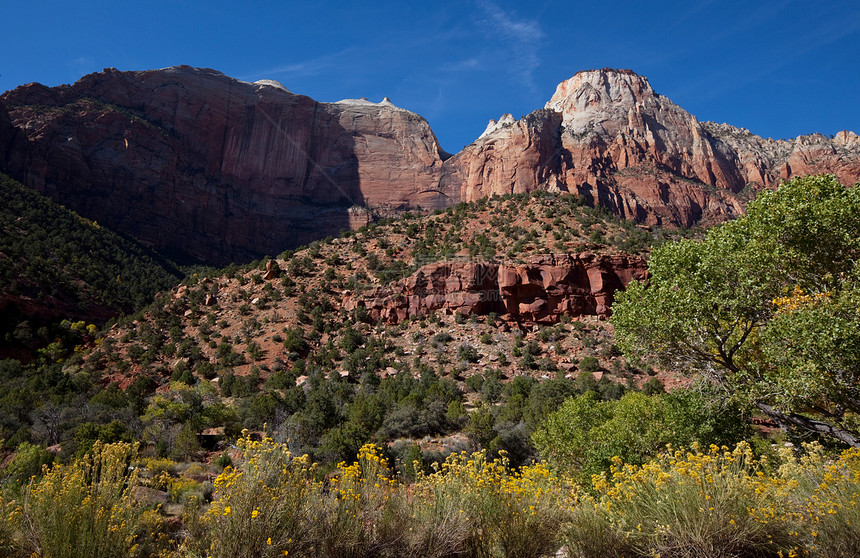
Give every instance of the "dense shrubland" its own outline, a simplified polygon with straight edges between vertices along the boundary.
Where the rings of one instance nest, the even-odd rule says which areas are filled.
[[[45,320],[37,324],[40,314],[52,314],[58,305],[73,314],[64,316],[68,319],[97,321],[87,313],[98,313],[102,322],[113,313],[130,312],[149,303],[157,291],[169,288],[178,283],[183,274],[175,264],[134,242],[83,218],[0,173],[0,274],[1,296],[14,301],[20,298],[32,300],[45,308],[35,314],[11,304],[6,307],[0,325],[5,347],[12,346],[34,347],[46,345],[50,339],[37,331],[39,327],[52,325]],[[7,323],[17,317],[19,322]]]
[[[101,333],[91,323],[66,321],[54,329],[51,343],[26,364],[10,359],[1,363],[0,436],[10,448],[24,442],[46,446],[62,443],[62,460],[82,453],[95,441],[141,440],[160,457],[189,458],[202,454],[193,434],[215,427],[232,437],[243,428],[260,429],[265,423],[299,450],[331,465],[354,454],[365,443],[465,432],[473,444],[485,443],[490,450],[507,449],[516,463],[535,456],[529,438],[539,419],[570,395],[593,389],[606,398],[618,398],[635,382],[638,372],[619,357],[603,324],[570,322],[512,336],[503,333],[497,316],[472,317],[432,315],[397,326],[370,324],[360,309],[348,314],[338,309],[337,297],[342,287],[359,291],[393,278],[380,272],[393,269],[408,270],[451,253],[489,254],[490,245],[499,253],[525,253],[549,249],[553,241],[566,250],[602,249],[577,231],[597,227],[613,240],[645,235],[641,248],[661,240],[664,234],[621,223],[598,210],[582,207],[578,198],[538,193],[465,203],[431,216],[407,215],[282,254],[280,278],[262,280],[267,260],[187,276],[177,291],[161,291],[152,304],[112,323]],[[490,237],[486,223],[493,222],[504,234]],[[562,370],[556,363],[562,357],[577,365]],[[484,406],[473,421],[470,410],[477,402]],[[516,245],[529,222],[528,242]],[[578,369],[586,373],[576,381],[569,376]],[[599,381],[588,378],[592,372],[602,375]]]
[[[241,436],[234,461],[206,489],[190,475],[172,476],[159,462],[141,460],[131,444],[93,445],[92,453],[68,465],[57,465],[0,498],[5,520],[0,525],[0,547],[7,556],[249,556],[492,556],[525,557],[553,556],[561,547],[567,556],[823,556],[856,556],[860,525],[860,454],[856,448],[831,457],[818,445],[778,449],[758,458],[746,442],[729,447],[691,445],[689,450],[669,448],[639,466],[614,458],[610,469],[581,484],[569,476],[570,470],[551,461],[513,468],[504,455],[492,460],[485,452],[453,454],[430,471],[407,479],[397,473],[378,446],[363,445],[354,461],[340,463],[333,473],[324,477],[307,456],[294,456],[287,447],[267,437],[257,441]],[[158,504],[146,499],[155,486],[186,502],[180,524],[162,514],[171,504]]]

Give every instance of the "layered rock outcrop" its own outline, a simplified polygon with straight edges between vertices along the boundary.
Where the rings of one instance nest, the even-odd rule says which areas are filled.
[[[366,208],[396,209],[420,205],[431,208],[450,205],[447,195],[434,187],[444,154],[425,119],[385,101],[377,104],[360,99],[324,104],[291,92],[274,81],[244,83],[212,70],[178,67],[146,72],[121,72],[111,69],[84,77],[73,85],[49,88],[36,84],[22,86],[1,96],[12,122],[28,139],[25,149],[6,150],[4,167],[21,181],[58,200],[82,214],[152,245],[220,264],[257,257],[366,223],[370,217]]]
[[[363,306],[371,320],[397,324],[410,317],[425,316],[437,311],[458,312],[464,315],[484,315],[495,311],[502,319],[523,324],[538,323],[556,323],[563,315],[578,316],[587,315],[608,316],[614,293],[634,280],[647,279],[647,263],[639,256],[617,255],[610,256],[585,253],[577,255],[549,255],[532,257],[522,264],[510,265],[487,262],[455,261],[425,265],[403,281],[365,293],[347,296],[344,300],[344,309],[351,311]]]
[[[650,224],[677,225],[709,224],[737,216],[755,191],[797,174],[832,172],[845,184],[860,181],[860,137],[847,131],[832,139],[816,134],[788,141],[764,139],[727,124],[704,123],[653,90],[647,79],[628,70],[583,71],[561,84],[544,108],[516,120],[509,114],[491,123],[477,140],[452,157],[443,152],[425,119],[393,105],[387,98],[376,104],[363,99],[324,103],[292,93],[275,81],[241,82],[213,70],[178,67],[143,72],[121,72],[111,69],[84,77],[73,85],[50,88],[37,84],[23,86],[0,96],[0,169],[85,216],[157,248],[219,264],[252,259],[367,223],[375,212],[386,213],[409,208],[434,209],[491,195],[546,189],[579,195],[622,216]]]

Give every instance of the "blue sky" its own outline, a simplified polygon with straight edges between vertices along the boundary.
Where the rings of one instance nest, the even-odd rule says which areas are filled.
[[[766,137],[785,138],[812,132],[831,134],[846,128],[860,133],[860,2],[798,0],[650,2],[617,0],[613,2],[467,0],[454,2],[290,2],[158,1],[7,1],[3,7],[4,31],[0,36],[0,91],[35,81],[50,85],[75,82],[82,75],[108,67],[131,71],[183,64],[214,68],[241,80],[276,79],[292,91],[323,101],[362,97],[377,101],[388,95],[394,103],[427,117],[444,149],[455,153],[484,130],[487,121],[509,111],[517,118],[543,106],[560,82],[580,70],[606,67],[629,68],[649,78],[654,89],[702,119],[728,122]]]

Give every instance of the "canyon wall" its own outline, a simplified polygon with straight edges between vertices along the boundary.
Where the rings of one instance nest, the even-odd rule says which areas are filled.
[[[845,130],[831,139],[817,133],[792,140],[767,140],[726,124],[704,123],[653,90],[647,79],[628,70],[583,71],[560,84],[546,106],[517,120],[508,114],[490,124],[477,140],[452,157],[442,151],[426,120],[385,100],[377,104],[363,99],[324,103],[292,93],[275,81],[242,82],[213,70],[182,67],[138,72],[105,71],[86,76],[74,84],[51,88],[32,83],[0,95],[0,169],[79,213],[159,249],[218,265],[270,255],[404,209],[435,209],[488,196],[544,189],[576,194],[625,218],[656,225],[706,225],[736,217],[756,191],[795,175],[828,172],[850,185],[860,180],[860,137]]]
[[[291,92],[275,82],[244,83],[212,70],[178,67],[146,72],[121,72],[110,70],[84,77],[74,85],[49,88],[35,84],[20,87],[1,96],[11,122],[27,140],[5,151],[3,168],[19,180],[88,217],[134,237],[151,246],[219,264],[252,259],[369,222],[368,208],[397,210],[420,204],[430,208],[449,205],[448,197],[431,186],[441,167],[443,154],[426,120],[389,102],[373,103],[359,99],[325,104]]]

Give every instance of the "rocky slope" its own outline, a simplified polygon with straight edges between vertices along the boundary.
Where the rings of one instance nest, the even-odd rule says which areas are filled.
[[[520,193],[541,189],[574,193],[621,216],[650,224],[688,225],[718,222],[737,215],[753,192],[796,174],[832,171],[846,184],[860,180],[860,137],[842,131],[833,140],[817,134],[789,141],[764,139],[730,125],[703,123],[652,89],[647,79],[628,70],[583,71],[561,84],[545,107],[517,120],[506,114],[463,151],[450,158],[441,149],[425,119],[388,102],[373,103],[363,99],[324,104],[290,92],[275,81],[241,82],[212,70],[178,67],[144,72],[121,72],[111,69],[84,77],[74,85],[49,88],[32,83],[0,96],[0,169],[86,216],[156,247],[218,264],[252,259],[367,223],[373,216],[409,208],[441,208],[495,194]]]
[[[577,203],[575,197],[537,192],[465,203],[430,216],[411,215],[349,232],[254,266],[232,266],[209,275],[188,277],[182,286],[162,293],[146,311],[121,320],[107,332],[104,344],[84,357],[83,368],[96,367],[123,387],[141,375],[152,374],[165,390],[170,377],[187,371],[210,381],[214,370],[263,381],[287,374],[289,387],[305,380],[306,368],[322,367],[325,376],[368,367],[383,377],[423,362],[463,385],[465,379],[498,366],[504,379],[526,374],[536,378],[577,376],[577,363],[588,357],[601,363],[596,378],[642,384],[650,377],[630,367],[613,345],[611,324],[605,319],[614,294],[632,281],[646,278],[645,258],[652,244],[667,240],[660,228],[639,227]],[[369,356],[385,346],[381,360]],[[489,238],[487,228],[497,228],[501,233]],[[670,386],[675,381],[668,374],[660,378]],[[353,343],[357,331],[365,341]]]

